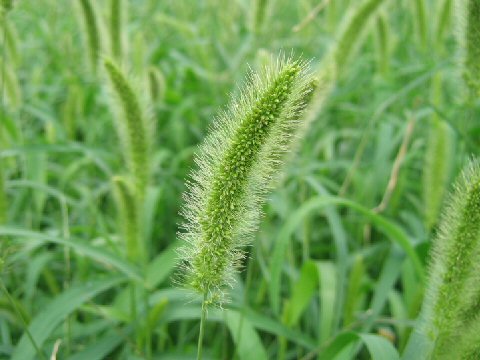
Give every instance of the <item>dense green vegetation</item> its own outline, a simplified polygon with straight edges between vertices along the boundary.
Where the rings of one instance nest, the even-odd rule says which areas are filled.
[[[480,294],[477,259],[480,254],[479,200],[480,172],[477,158],[480,154],[480,39],[479,34],[480,0],[195,0],[34,0],[2,1],[1,6],[0,223],[0,359],[195,359],[200,345],[203,359],[480,359]],[[250,131],[265,114],[285,120],[282,130],[299,136],[294,140],[283,134],[279,142]],[[202,198],[185,194],[193,171],[207,164],[207,173],[200,174]],[[266,68],[271,70],[258,94],[248,88]],[[194,207],[193,225],[184,229],[181,208]],[[241,141],[228,140],[240,119],[245,119]],[[208,134],[220,123],[226,128],[220,143]],[[193,250],[184,247],[189,231],[198,237]],[[237,221],[246,226],[240,230],[222,226]],[[241,271],[222,272],[236,262]],[[201,245],[206,238],[213,239],[207,251]],[[193,226],[199,223],[208,231],[200,234]],[[283,68],[276,61],[295,58]],[[291,79],[301,71],[302,84]],[[263,132],[275,127],[265,120]],[[231,173],[230,161],[242,171]],[[283,116],[283,107],[296,109]],[[290,120],[299,121],[300,127],[288,125]],[[268,150],[277,151],[270,161]],[[247,149],[252,137],[256,146]]]

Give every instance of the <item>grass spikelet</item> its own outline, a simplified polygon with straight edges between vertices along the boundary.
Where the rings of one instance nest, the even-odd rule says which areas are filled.
[[[424,210],[425,222],[427,229],[431,230],[437,222],[444,198],[452,173],[454,161],[455,135],[453,130],[448,123],[440,118],[435,112],[430,120],[424,162],[423,180]],[[439,106],[444,103],[443,94],[443,78],[440,72],[433,77],[431,87],[431,101],[435,106]]]
[[[148,71],[148,78],[150,90],[150,96],[152,101],[159,102],[163,101],[165,95],[166,87],[166,83],[165,78],[162,72],[158,68],[151,66]]]
[[[63,105],[62,110],[62,115],[63,125],[66,133],[69,139],[75,139],[77,130],[77,119],[81,118],[81,116],[83,109],[84,94],[82,90],[79,86],[75,84],[76,85],[70,85],[68,90],[67,97]]]
[[[126,247],[126,253],[128,259],[135,262],[142,258],[144,253],[141,241],[141,236],[139,224],[139,215],[138,208],[135,197],[135,193],[133,187],[124,177],[117,176],[112,179],[114,186],[114,191],[119,219],[119,223],[122,227],[122,232]]]
[[[99,20],[99,18],[91,1],[89,0],[78,0],[80,6],[83,19],[85,35],[86,40],[88,45],[89,55],[89,59],[91,67],[93,72],[96,72],[98,66],[98,62],[100,57],[102,44]]]
[[[250,27],[252,32],[256,33],[260,33],[264,27],[268,14],[269,0],[252,0],[253,4],[250,7],[251,11],[250,16]]]
[[[348,16],[344,22],[342,31],[340,33],[334,53],[334,57],[337,68],[338,75],[342,74],[349,60],[362,43],[361,38],[372,18],[380,6],[385,0],[366,0]]]
[[[465,77],[467,85],[470,89],[473,95],[477,97],[480,96],[480,17],[480,0],[467,0],[465,38],[466,36],[465,73]]]
[[[454,158],[454,133],[449,124],[441,119],[434,118],[431,119],[424,162],[423,186],[425,217],[425,222],[427,229],[431,230],[437,222],[438,216],[440,212],[453,168]]]
[[[433,254],[425,306],[426,334],[435,345],[434,354],[446,353],[465,331],[464,322],[461,316],[462,310],[472,306],[468,302],[472,299],[470,286],[477,278],[476,271],[478,266],[476,265],[480,247],[480,166],[478,161],[471,161],[466,167],[456,182],[454,191],[448,200],[446,209],[442,217],[439,232],[434,244]]]
[[[3,171],[4,161],[4,160],[0,158],[0,225],[6,224],[7,220],[7,200],[6,195],[5,180]]]
[[[135,186],[139,200],[143,199],[150,179],[150,160],[151,136],[152,132],[148,123],[147,117],[143,109],[134,89],[122,72],[111,60],[105,60],[105,68],[114,94],[118,102],[114,104],[113,108],[117,116],[117,126],[120,138],[124,148],[124,155],[131,174],[135,180]]]
[[[238,101],[233,101],[229,108],[215,123],[211,133],[201,147],[196,159],[198,170],[194,172],[186,194],[186,204],[183,211],[186,221],[183,227],[185,231],[180,235],[187,244],[181,251],[184,265],[184,281],[187,285],[205,296],[205,302],[222,302],[224,287],[232,284],[233,276],[243,256],[241,247],[248,244],[258,222],[260,207],[272,182],[292,144],[291,137],[302,124],[300,116],[311,91],[311,77],[306,73],[304,63],[281,59],[273,63],[260,74],[251,75]]]
[[[110,5],[110,35],[112,56],[119,62],[123,57],[123,46],[124,42],[123,35],[124,15],[125,11],[124,6],[124,0],[111,0]]]

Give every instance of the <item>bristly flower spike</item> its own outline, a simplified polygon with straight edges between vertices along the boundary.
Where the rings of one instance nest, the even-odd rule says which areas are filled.
[[[243,256],[241,248],[249,243],[253,232],[257,226],[261,206],[268,190],[294,144],[293,138],[302,126],[302,113],[311,97],[315,84],[304,63],[281,57],[277,62],[273,61],[259,74],[251,74],[238,100],[232,102],[229,108],[215,121],[210,134],[201,146],[196,158],[197,170],[192,173],[191,180],[187,183],[186,204],[182,212],[186,220],[180,235],[186,243],[180,253],[183,260],[183,282],[204,296],[205,301],[221,304],[225,288],[232,285],[233,277]]]

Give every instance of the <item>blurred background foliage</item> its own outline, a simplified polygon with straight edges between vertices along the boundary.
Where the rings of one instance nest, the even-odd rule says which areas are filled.
[[[141,268],[126,259],[112,188],[112,176],[125,174],[102,62],[93,67],[80,0],[20,0],[2,18],[2,108],[0,136],[2,286],[0,301],[0,358],[25,360],[36,358],[81,359],[184,359],[195,358],[200,301],[180,289],[171,278],[177,261],[175,250],[184,183],[193,164],[193,154],[216,116],[236,94],[249,68],[257,69],[281,52],[306,58],[315,72],[337,39],[348,18],[360,2],[348,0],[214,0],[186,1],[124,0],[125,22],[122,32],[123,50],[118,59],[156,123],[152,162],[153,176],[141,225],[148,250],[148,264]],[[264,219],[225,310],[210,310],[205,339],[205,359],[342,359],[395,358],[403,350],[422,302],[424,284],[422,278],[441,203],[454,175],[471,154],[478,154],[480,128],[478,98],[469,96],[462,79],[461,60],[452,0],[385,0],[369,21],[367,30],[321,111],[317,115],[294,160],[264,209]],[[100,58],[112,56],[110,34],[111,0],[94,1]],[[128,283],[138,287],[135,315],[130,311],[133,302]]]

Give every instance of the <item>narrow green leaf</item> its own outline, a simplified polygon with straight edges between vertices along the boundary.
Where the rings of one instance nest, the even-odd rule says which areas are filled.
[[[2,235],[18,237],[23,240],[34,240],[49,243],[53,243],[65,246],[70,247],[79,253],[84,255],[99,262],[115,268],[130,278],[139,281],[143,281],[142,277],[139,270],[126,261],[114,254],[92,246],[86,243],[76,240],[71,239],[67,240],[60,238],[31,231],[8,227],[0,226],[0,235]]]
[[[251,359],[259,360],[268,359],[267,353],[255,329],[247,319],[237,312],[232,310],[225,310],[224,314],[225,318],[225,322],[229,329],[235,344],[238,356],[242,360],[253,360]]]
[[[41,347],[55,329],[67,316],[98,294],[108,289],[113,287],[126,280],[124,277],[115,276],[115,277],[97,281],[78,286],[72,287],[50,302],[32,321],[29,326],[29,330],[37,345]],[[26,360],[33,359],[36,352],[26,333],[24,333],[21,338],[12,355],[12,360]]]

